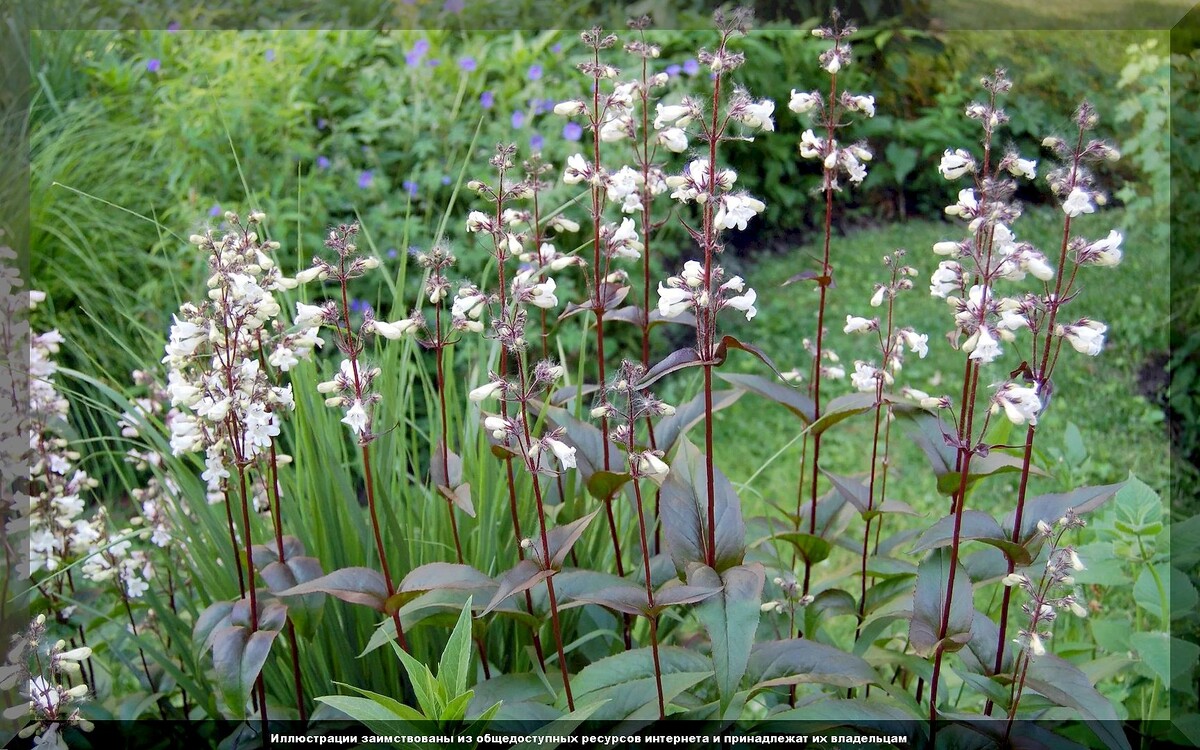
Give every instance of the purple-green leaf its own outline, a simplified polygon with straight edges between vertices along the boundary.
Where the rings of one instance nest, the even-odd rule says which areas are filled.
[[[809,639],[788,639],[755,644],[750,656],[747,669],[756,691],[776,686],[806,684],[825,684],[846,688],[862,686],[877,681],[878,677],[872,667],[864,660],[859,657]]]
[[[729,374],[721,373],[719,377],[742,390],[748,391],[779,404],[786,408],[806,423],[810,423],[814,420],[815,406],[813,400],[796,389],[789,385],[750,374]]]
[[[675,351],[649,369],[637,385],[637,389],[645,389],[661,378],[673,372],[686,368],[702,365],[704,362],[696,351],[690,348],[684,348]]]
[[[587,490],[595,499],[603,501],[611,500],[632,477],[628,472],[616,472],[600,470],[593,473],[586,481]]]
[[[1012,543],[1006,536],[992,516],[982,511],[972,510],[962,510],[959,537],[964,540],[974,540],[996,547],[1017,566],[1026,566],[1032,562],[1032,556],[1024,546]],[[915,552],[922,552],[927,550],[952,545],[954,536],[955,515],[951,514],[937,521],[924,532],[911,549]]]
[[[969,641],[974,608],[972,584],[966,570],[960,565],[954,576],[953,591],[945,635],[940,638],[942,621],[945,613],[951,566],[950,550],[940,548],[933,551],[918,567],[909,634],[911,645],[920,656],[929,657],[939,649],[946,652],[958,651]]]
[[[691,564],[704,562],[708,523],[707,516],[707,483],[705,455],[684,437],[670,466],[670,474],[662,486],[660,496],[660,514],[664,538],[678,573],[683,576]],[[714,466],[714,490],[715,560],[718,572],[740,564],[745,554],[745,526],[741,516],[740,501],[729,480]]]
[[[704,418],[705,410],[704,394],[700,393],[687,402],[678,406],[674,414],[664,419],[654,427],[656,448],[667,453],[671,452],[680,436],[686,434],[688,430]],[[739,390],[721,390],[712,392],[713,412],[719,411],[735,403],[744,392]]]
[[[398,586],[395,594],[387,600],[387,605],[390,609],[398,609],[427,591],[436,590],[458,590],[473,591],[489,589],[497,585],[493,579],[469,565],[438,562],[420,566],[408,573]]]
[[[276,595],[283,597],[321,593],[330,595],[347,602],[367,606],[379,612],[384,612],[388,591],[382,575],[376,571],[360,567],[351,567],[336,570],[324,576],[280,592]]]
[[[485,609],[481,612],[480,616],[487,615],[498,607],[511,596],[523,592],[550,577],[554,571],[542,569],[534,559],[525,559],[504,574],[500,580],[497,591]]]
[[[768,366],[780,380],[784,380],[782,374],[771,358],[758,346],[742,341],[731,335],[725,335],[717,345],[715,352],[717,364],[723,364],[727,356],[729,349],[733,348],[748,352]]]
[[[1027,544],[1036,532],[1037,522],[1042,520],[1052,525],[1071,508],[1077,515],[1092,511],[1111,498],[1124,486],[1125,482],[1107,485],[1083,487],[1067,493],[1044,495],[1028,499],[1025,504],[1021,526],[1021,541]],[[1015,524],[1015,510],[1006,517],[1004,527],[1010,534]]]
[[[279,634],[279,630],[261,630],[253,633],[247,628],[239,626],[223,627],[212,635],[213,662],[216,680],[219,689],[230,711],[238,718],[245,716],[245,707],[255,683],[269,654],[272,643]]]
[[[556,570],[560,568],[569,553],[591,522],[599,512],[599,507],[590,513],[570,523],[550,529],[547,533],[547,545],[550,555],[550,567]],[[534,543],[540,553],[540,541],[535,538]]]
[[[860,392],[848,394],[832,399],[821,412],[820,417],[812,423],[809,429],[814,435],[818,435],[833,426],[847,419],[875,408],[877,402],[874,393],[864,393]]]

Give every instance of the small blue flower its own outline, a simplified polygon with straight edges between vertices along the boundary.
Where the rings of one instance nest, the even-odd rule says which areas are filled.
[[[371,170],[363,170],[360,174],[358,180],[358,186],[362,189],[366,189],[370,187],[373,181],[373,174]]]
[[[545,141],[544,137],[538,133],[534,133],[530,139],[530,146],[534,151],[539,151],[544,147]]]
[[[568,141],[578,141],[582,138],[583,131],[582,127],[577,123],[573,122],[569,122],[564,125],[562,132],[562,137]]]
[[[681,65],[677,64],[673,64],[668,66],[665,70],[666,74],[670,77],[676,77],[681,74],[682,69]]]
[[[316,122],[316,126],[318,130],[324,130],[328,125],[328,121],[324,118],[318,118]]]
[[[448,175],[444,175],[441,179],[442,185],[450,185],[452,181],[451,177]]]
[[[563,49],[563,44],[560,42],[554,44],[551,48],[552,53],[556,54],[560,54]]]
[[[495,98],[493,92],[489,90],[490,91],[484,91],[480,96],[480,104],[485,109],[490,109],[494,106]]]
[[[460,58],[458,64],[459,68],[465,72],[471,72],[477,69],[477,63],[474,57],[468,56]]]
[[[684,73],[690,76],[694,76],[699,72],[700,68],[698,61],[695,59],[689,59],[683,63],[682,69]]]
[[[323,155],[319,155],[315,161],[316,165],[319,169],[324,170],[328,169],[331,165],[330,159]]]
[[[167,33],[174,33],[180,30],[181,27],[179,21],[171,21],[167,26]]]
[[[537,81],[541,79],[543,74],[543,67],[539,64],[535,64],[529,67],[527,75],[529,81]]]
[[[221,207],[219,203],[214,203],[211,207],[209,211],[209,217],[218,217],[221,213]]]
[[[511,120],[511,125],[513,129],[519,129],[523,127],[525,120],[525,113],[519,110],[512,113]]]
[[[273,62],[276,58],[276,54],[274,49],[267,49],[264,53],[264,57],[267,62]]]
[[[419,187],[418,183],[412,180],[405,180],[402,184],[405,189],[409,195],[414,197],[417,195]]]
[[[445,0],[443,7],[443,11],[447,13],[458,14],[465,8],[465,0]]]
[[[151,73],[156,73],[160,71],[161,65],[161,61],[156,58],[152,58],[146,62],[146,70]]]
[[[398,251],[394,248],[389,248],[386,253],[386,254],[389,259],[395,259],[398,255]]]
[[[431,58],[426,63],[428,67],[436,67],[440,65],[440,59],[436,58]]]

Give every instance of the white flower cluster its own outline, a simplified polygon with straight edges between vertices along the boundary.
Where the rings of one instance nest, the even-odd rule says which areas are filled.
[[[8,651],[8,663],[0,669],[0,690],[8,691],[18,687],[24,700],[4,711],[4,719],[26,722],[17,735],[22,739],[33,737],[34,747],[50,750],[66,750],[67,745],[62,735],[68,727],[77,727],[84,732],[91,731],[95,726],[81,715],[79,706],[88,696],[89,688],[81,679],[83,673],[79,663],[90,658],[92,651],[89,647],[69,648],[65,641],[47,642],[46,615],[39,614]]]
[[[820,161],[823,168],[825,187],[839,190],[838,174],[845,174],[851,183],[860,184],[867,175],[866,163],[874,157],[871,151],[864,143],[841,144],[834,136],[838,130],[850,124],[849,115],[860,115],[871,119],[875,114],[875,98],[870,95],[860,95],[845,91],[831,95],[817,91],[804,92],[793,89],[788,107],[792,112],[810,117],[816,127],[805,130],[802,135],[799,150],[802,158]],[[851,63],[851,48],[847,39],[857,30],[852,26],[815,28],[813,34],[819,38],[833,40],[834,46],[822,52],[819,59],[822,68],[835,78],[839,71]],[[817,135],[817,130],[823,130],[825,135]]]
[[[550,430],[539,437],[533,433],[533,425],[529,423],[525,405],[539,393],[549,389],[565,374],[565,367],[549,361],[542,361],[532,368],[532,376],[524,379],[524,387],[492,373],[488,382],[472,390],[468,397],[471,402],[480,403],[495,398],[507,406],[504,414],[483,414],[483,426],[496,442],[511,449],[523,458],[526,468],[532,473],[553,473],[551,469],[543,464],[542,456],[548,453],[554,456],[562,470],[576,467],[576,448],[563,441],[565,430],[558,428]]]
[[[1027,626],[1019,630],[1018,635],[1013,641],[1024,648],[1030,656],[1037,657],[1046,654],[1045,641],[1053,636],[1052,626],[1060,611],[1069,612],[1078,617],[1087,617],[1088,609],[1083,604],[1084,598],[1076,591],[1074,573],[1086,569],[1074,547],[1060,544],[1066,531],[1083,527],[1086,523],[1069,509],[1066,514],[1052,525],[1044,520],[1038,520],[1036,535],[1052,546],[1044,568],[1036,578],[1027,571],[1011,573],[1002,580],[1004,585],[1022,590],[1028,597],[1028,601],[1022,603],[1022,609],[1029,621]]]
[[[716,287],[724,272],[718,267],[712,267],[712,279],[706,279],[704,266],[700,261],[690,260],[685,262],[683,272],[677,276],[673,276],[658,284],[659,312],[665,318],[675,318],[689,310],[718,312],[727,307],[744,312],[747,320],[753,319],[757,313],[756,305],[757,295],[754,289],[748,289],[740,276],[735,276]]]

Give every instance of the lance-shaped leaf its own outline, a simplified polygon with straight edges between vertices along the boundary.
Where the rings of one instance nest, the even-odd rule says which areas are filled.
[[[347,602],[367,606],[380,612],[385,612],[385,603],[389,595],[383,576],[375,570],[359,567],[350,567],[336,570],[326,575],[277,593],[278,596],[286,597],[319,593],[328,594]]]
[[[775,686],[813,683],[833,685],[846,688],[860,686],[875,682],[878,678],[871,666],[861,658],[810,639],[790,639],[756,644],[751,653],[746,672],[754,683],[753,692]]]
[[[727,356],[729,349],[738,349],[749,353],[768,366],[779,379],[783,381],[783,376],[771,358],[758,346],[742,341],[731,335],[725,335],[717,345],[715,351],[717,364],[723,364]]]
[[[1095,689],[1086,675],[1074,665],[1052,654],[1045,654],[1032,660],[1026,681],[1026,687],[1035,691],[1056,704],[1077,710],[1088,725],[1111,750],[1130,750],[1130,745],[1124,734],[1116,711],[1112,703]]]
[[[1080,515],[1092,511],[1117,494],[1127,482],[1105,485],[1083,487],[1067,493],[1049,494],[1027,499],[1022,516],[1020,540],[1026,544],[1037,532],[1037,524],[1040,519],[1052,525],[1070,509]],[[1005,536],[1010,536],[1015,523],[1015,509],[1007,517],[1004,524],[1006,531]]]
[[[280,630],[286,624],[288,607],[277,599],[265,598],[257,598],[257,630]],[[251,627],[251,623],[249,599],[241,599],[234,602],[234,605],[230,612],[229,624],[235,626]]]
[[[783,406],[806,423],[810,423],[814,420],[815,406],[813,400],[790,385],[751,374],[729,374],[723,373],[718,376],[740,389],[756,394]]]
[[[935,473],[940,494],[951,495],[957,492],[961,484],[961,472],[956,468],[958,451],[957,444],[957,430],[953,425],[942,422],[939,418],[924,411],[917,411],[907,415],[910,421],[909,434],[925,455]],[[972,456],[967,479],[968,488],[985,477],[1005,473],[1020,472],[1022,467],[1022,459],[995,449],[986,454]],[[1046,472],[1031,464],[1030,473],[1045,477]]]
[[[798,517],[792,509],[782,510],[787,517],[800,531],[811,533],[826,539],[834,539],[843,531],[853,515],[852,507],[848,503],[844,495],[834,489],[819,497],[816,504],[815,522],[813,516],[813,509],[810,501],[804,500]]]
[[[611,500],[621,489],[627,483],[632,480],[632,475],[627,472],[616,472],[600,470],[594,473],[587,479],[586,486],[588,491],[595,499],[603,501]]]
[[[870,488],[858,480],[838,475],[822,469],[822,473],[830,480],[836,491],[855,507],[863,518],[868,520],[880,515],[890,513],[900,513],[908,515],[917,515],[913,509],[903,502],[887,499],[875,498],[873,502],[870,496]]]
[[[270,544],[253,545],[251,549],[251,556],[256,568],[261,569],[269,564],[280,560],[279,556],[278,547],[274,542]],[[285,559],[301,556],[305,555],[305,548],[303,544],[297,537],[285,534],[282,538],[282,545]]]
[[[637,385],[637,389],[645,389],[660,379],[673,372],[690,367],[701,365],[705,363],[694,349],[684,348],[675,351],[649,369]]]
[[[444,449],[443,442],[439,439],[430,456],[430,470],[431,480],[438,493],[471,517],[475,517],[475,511],[472,500],[470,485],[463,482],[463,465],[461,457],[448,449]]]
[[[939,648],[947,652],[957,651],[969,642],[974,609],[972,584],[966,570],[959,566],[954,575],[953,588],[949,589],[951,566],[951,550],[937,549],[919,564],[914,594],[912,618],[910,622],[910,641],[915,651],[922,656],[929,657]],[[940,635],[947,599],[950,599],[949,613],[944,638]],[[953,596],[947,596],[952,589]]]
[[[745,673],[760,618],[762,597],[765,580],[765,570],[761,564],[754,563],[726,569],[719,578],[715,570],[702,566],[694,566],[689,577],[689,583],[696,586],[711,587],[723,584],[722,592],[707,599],[694,610],[709,635],[722,713],[731,703]]]
[[[245,707],[255,683],[269,654],[272,643],[279,634],[279,630],[262,630],[252,633],[249,628],[238,626],[228,626],[213,634],[212,643],[214,670],[218,687],[230,711],[238,718],[244,717]]]
[[[550,570],[544,570],[534,559],[527,559],[520,562],[510,570],[500,579],[498,589],[490,602],[479,616],[484,616],[492,612],[511,596],[523,592],[550,577],[554,572]]]
[[[657,718],[657,698],[653,657],[651,648],[641,648],[628,651],[593,662],[571,679],[575,702],[580,704],[603,700],[611,701],[594,717],[604,720],[621,720],[629,718]],[[665,699],[669,702],[683,692],[712,675],[712,663],[702,655],[687,649],[669,646],[660,648],[660,661]],[[653,712],[643,717],[646,710]],[[566,700],[560,697],[560,704]]]
[[[804,620],[803,631],[812,639],[822,625],[829,625],[833,618],[841,616],[858,616],[858,605],[853,596],[841,589],[826,589],[815,596],[813,602],[803,609]]]
[[[671,470],[660,491],[660,515],[664,537],[678,573],[684,576],[690,565],[705,561],[704,549],[707,542],[708,490],[705,457],[691,442],[683,438],[671,466]],[[739,499],[728,479],[714,466],[714,514],[716,567],[718,571],[740,564],[745,554],[745,526],[742,518]]]
[[[230,618],[234,603],[233,601],[217,601],[208,606],[196,619],[193,629],[192,639],[194,643],[201,643],[201,652],[207,652],[212,646],[213,635],[221,629],[230,626]]]
[[[304,556],[287,557],[286,563],[274,561],[262,568],[261,573],[269,591],[276,594],[294,587],[300,584],[315,580],[324,574],[320,564],[316,558]],[[323,594],[316,593],[307,595],[291,597],[288,601],[288,613],[298,631],[305,637],[312,637],[315,633],[323,612]]]
[[[676,413],[660,421],[654,428],[656,448],[670,454],[678,439],[705,417],[705,401],[703,393],[699,393],[689,401],[676,407]],[[719,390],[712,393],[713,413],[719,411],[735,403],[743,395],[741,390]]]
[[[400,608],[423,593],[434,590],[454,590],[475,592],[493,589],[497,585],[493,579],[469,565],[437,562],[420,566],[406,575],[397,588],[396,592],[386,601],[389,612]]]
[[[573,598],[573,603],[582,604],[596,604],[626,614],[649,617],[656,617],[668,606],[696,603],[713,596],[722,591],[719,587],[682,584],[675,578],[659,589],[655,594],[653,608],[649,603],[645,588],[628,583],[609,587],[590,593],[578,593]]]
[[[971,636],[966,649],[960,650],[960,657],[966,670],[977,675],[995,675],[996,646],[999,638],[999,626],[985,614],[976,610],[972,619]],[[1006,645],[1000,673],[1010,672],[1013,667],[1013,648]]]
[[[558,570],[575,544],[599,512],[600,507],[590,513],[572,522],[550,529],[547,533],[547,545],[550,555],[550,567]],[[535,549],[540,553],[540,539],[534,538]]]
[[[550,405],[555,406],[563,406],[581,396],[589,396],[599,391],[599,387],[594,384],[585,384],[581,387],[574,385],[565,385],[556,389],[551,396],[549,400]]]
[[[810,565],[816,564],[828,558],[832,549],[832,543],[822,537],[801,532],[789,531],[777,534],[773,538],[786,542],[791,545],[799,557],[804,560]]]
[[[961,515],[960,539],[978,541],[996,547],[1017,566],[1026,566],[1032,562],[1032,557],[1025,547],[1013,543],[1007,538],[997,522],[988,514],[982,511],[964,510]],[[956,515],[952,514],[939,520],[924,532],[911,550],[917,552],[953,545]]]
[[[863,393],[859,392],[844,395],[833,399],[822,409],[820,417],[810,425],[809,429],[814,435],[818,435],[833,426],[849,418],[873,409],[877,403],[874,393]]]

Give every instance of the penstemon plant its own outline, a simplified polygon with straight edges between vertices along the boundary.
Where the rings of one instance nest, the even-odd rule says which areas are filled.
[[[797,301],[793,348],[804,372],[780,373],[768,353],[731,333],[772,310],[722,253],[766,208],[730,165],[726,146],[775,132],[775,105],[735,83],[764,37],[750,40],[750,12],[717,12],[714,43],[697,53],[691,83],[670,73],[648,17],[631,20],[625,40],[596,27],[583,33],[585,97],[529,106],[564,117],[587,145],[560,164],[501,142],[490,157],[492,176],[464,184],[476,200],[457,227],[409,256],[423,272],[418,303],[406,304],[401,272],[383,318],[355,297],[382,265],[364,224],[339,224],[325,233],[325,250],[290,279],[278,267],[262,214],[225,215],[226,230],[195,235],[207,262],[207,301],[182,305],[166,345],[165,373],[135,372],[136,397],[116,408],[134,512],[86,511],[85,497],[101,490],[59,426],[69,415],[52,360],[65,342],[52,331],[30,341],[35,416],[26,438],[36,461],[14,528],[32,536],[25,567],[46,620],[36,620],[0,678],[22,698],[18,713],[42,745],[88,725],[87,701],[110,682],[108,659],[88,649],[117,633],[140,650],[124,683],[144,681],[161,715],[280,718],[278,698],[294,692],[296,718],[309,719],[305,686],[321,705],[311,718],[350,716],[381,727],[386,722],[697,720],[757,732],[812,718],[863,729],[878,719],[920,719],[898,743],[1016,746],[1049,740],[1018,721],[1042,716],[1048,703],[1075,710],[1113,750],[1129,746],[1103,723],[1117,715],[1069,649],[1092,597],[1083,558],[1094,559],[1083,517],[1122,489],[1115,484],[1034,496],[1048,474],[1033,441],[1050,405],[1060,354],[1099,355],[1108,327],[1075,311],[1089,267],[1121,262],[1121,233],[1090,241],[1076,234],[1076,222],[1106,204],[1099,165],[1117,152],[1091,135],[1099,117],[1086,103],[1075,113],[1073,134],[1042,143],[1059,164],[1045,174],[1063,225],[1057,252],[1045,253],[1026,240],[1018,189],[1038,176],[1038,162],[1003,146],[1009,78],[1000,70],[982,81],[986,99],[965,109],[983,137],[941,155],[938,172],[963,184],[945,214],[963,227],[961,238],[938,241],[928,289],[949,311],[945,344],[916,322],[918,269],[907,249],[888,251],[875,284],[854,291],[833,236],[836,194],[865,180],[874,147],[847,139],[847,129],[875,116],[875,98],[846,90],[854,27],[837,14],[814,32],[821,91],[791,91],[789,110],[802,117],[798,163],[819,162],[817,264],[787,282],[815,282],[814,295]],[[774,402],[804,424],[749,476],[726,477],[719,411],[743,396]],[[801,465],[782,468],[797,501],[784,507],[755,480],[798,442]],[[294,535],[300,527],[329,555],[348,548],[368,563],[325,572]],[[953,359],[962,381],[910,380],[940,354]],[[722,370],[732,349],[753,355],[778,378]],[[324,594],[371,611],[349,610],[318,632]],[[685,326],[686,345],[672,353],[651,329],[663,322]],[[313,498],[360,489],[360,499],[330,510]],[[928,460],[931,478],[909,465],[905,435]],[[691,242],[675,249],[658,233],[673,220]],[[331,299],[307,302],[300,285],[327,283]],[[103,591],[116,616],[98,609],[79,581]],[[285,632],[292,664],[268,658]],[[333,450],[344,458],[314,467],[303,459]],[[180,564],[194,549],[213,553],[193,569]],[[566,215],[577,202],[588,212],[584,228]],[[330,680],[360,695],[327,695]],[[360,654],[352,626],[370,638]],[[970,718],[997,717],[976,732]],[[303,528],[315,518],[334,530]]]

